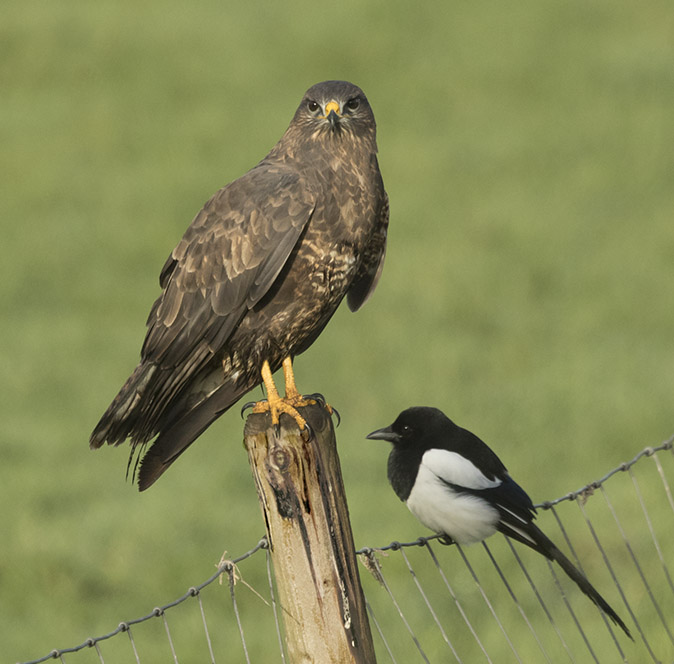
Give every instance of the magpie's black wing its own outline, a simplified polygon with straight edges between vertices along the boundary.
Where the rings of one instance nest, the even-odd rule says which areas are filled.
[[[529,496],[505,471],[497,480],[501,482],[497,486],[477,489],[446,482],[457,493],[469,494],[478,497],[492,505],[498,511],[500,519],[498,526],[499,531],[512,538],[537,550],[547,556],[543,550],[539,550],[535,538],[530,532],[532,528],[538,530],[533,523],[536,515],[536,511]]]
[[[439,441],[446,450],[457,453],[468,460],[486,477],[491,480],[503,480],[508,474],[505,466],[493,450],[476,435],[468,430],[451,423],[450,435]],[[433,445],[440,447],[441,445]]]
[[[564,571],[590,599],[593,603],[603,610],[631,639],[632,637],[626,625],[613,609],[588,580],[543,532],[535,524],[536,511],[528,495],[506,472],[498,486],[481,489],[474,489],[447,483],[454,491],[470,494],[479,497],[489,503],[498,511],[500,518],[497,529],[505,535],[530,547],[550,560],[557,562]]]

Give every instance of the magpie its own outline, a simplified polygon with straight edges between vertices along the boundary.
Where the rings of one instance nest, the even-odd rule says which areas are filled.
[[[536,511],[528,494],[513,480],[497,455],[476,435],[457,425],[438,409],[429,407],[412,407],[402,412],[391,426],[372,431],[366,438],[386,440],[394,444],[388,459],[388,478],[394,491],[421,523],[432,530],[459,544],[480,542],[498,531],[511,538],[528,546],[552,561],[556,561],[581,590],[631,638],[630,631],[618,615],[576,567],[534,523]]]

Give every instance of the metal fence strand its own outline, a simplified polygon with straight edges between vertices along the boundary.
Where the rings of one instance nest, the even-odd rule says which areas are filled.
[[[285,663],[285,652],[281,632],[280,622],[278,614],[278,605],[275,598],[274,585],[271,567],[271,556],[268,545],[264,547],[266,562],[266,568],[270,594],[272,608],[280,653],[282,662]]]
[[[101,664],[105,664],[105,662],[99,647],[99,644],[95,641],[92,645],[96,650],[99,660]]]
[[[558,498],[551,501],[546,501],[540,504],[535,505],[534,507],[546,510],[553,506],[565,501],[575,501],[577,497],[582,496],[604,484],[610,478],[619,473],[624,472],[633,466],[644,457],[648,457],[661,450],[671,450],[674,455],[674,435],[657,447],[648,447],[643,449],[632,459],[628,462],[622,463],[618,466],[599,479],[589,483],[585,486],[575,491],[570,492]]]
[[[235,565],[229,560],[225,565],[225,570],[228,575],[228,580],[231,599],[236,619],[244,653],[247,664],[250,664],[250,661],[242,624],[238,607],[235,590]]]
[[[668,482],[665,475],[662,465],[658,456],[655,453],[652,457],[655,463],[662,482],[664,487],[665,492],[668,499],[669,505],[674,513],[674,499]],[[671,453],[674,454],[674,449]]]
[[[595,661],[598,661],[596,656],[587,636],[578,619],[569,601],[556,573],[554,565],[548,560],[548,566],[554,579],[555,583],[572,618],[576,626],[580,633],[585,644]],[[556,521],[572,557],[574,563],[583,574],[585,574],[582,564],[577,554],[569,536],[558,514],[554,504],[550,509]],[[605,617],[603,621],[607,624]]]
[[[375,628],[382,641],[393,664],[397,664],[397,660],[396,660],[380,625],[378,621],[370,603],[366,597],[365,602],[367,611],[375,626]]]
[[[366,547],[356,550],[356,554],[369,557],[373,551],[383,552],[390,551],[397,551],[402,548],[417,547],[422,547],[428,542],[435,540],[441,539],[441,535],[438,534],[425,537],[420,537],[413,541],[409,542],[392,541],[388,545],[373,547]]]
[[[656,535],[652,520],[645,501],[635,474],[630,469],[629,474],[633,484],[635,493],[643,514],[649,532],[653,541],[653,545],[657,554],[670,590],[674,593],[674,583],[672,583],[672,578],[669,573],[669,568],[667,567],[658,536]]]
[[[499,627],[518,662],[522,663],[520,658],[516,650],[495,611],[482,586],[474,570],[463,551],[462,547],[458,543],[454,543],[476,584],[480,593]]]
[[[575,499],[576,504],[579,506],[584,519],[589,529],[594,535],[594,540],[601,553],[603,554],[603,559],[613,581],[617,586],[622,598],[626,601],[618,580],[600,542],[584,507],[586,501],[590,495],[593,495],[594,487],[588,487],[588,490],[583,494],[578,494]],[[556,519],[572,554],[576,565],[583,575],[587,577],[581,561],[575,550],[558,514],[553,507],[553,511]],[[615,645],[624,661],[624,654],[615,633],[613,624],[608,617],[603,611],[598,611]]]
[[[414,570],[410,564],[403,548],[401,548],[400,553],[403,558],[414,581],[426,605],[445,642],[449,647],[456,660],[461,664],[462,661],[448,637],[431,604],[422,587]]]
[[[133,636],[129,625],[125,623],[121,623],[119,627],[123,629],[127,634],[129,638],[133,651],[136,662],[136,664],[140,664],[140,660],[138,654]]]
[[[379,564],[373,549],[370,553],[370,562],[378,572],[378,576],[382,584],[390,598],[400,617],[411,637],[420,654],[426,663],[431,664],[409,623],[404,615],[400,606],[392,592],[385,578],[380,564]],[[392,543],[391,548],[395,550],[400,548],[400,545],[396,546],[397,543]]]
[[[190,590],[194,595],[197,599],[200,611],[200,613],[208,647],[211,664],[215,664],[215,657],[208,627],[205,614],[201,594],[195,587],[190,588]]]
[[[673,646],[674,644],[674,639],[667,625],[661,609],[653,594],[651,587],[646,578],[642,568],[634,552],[634,550],[627,536],[608,496],[604,488],[602,486],[601,491],[614,518],[616,524],[631,558],[645,588],[652,604]],[[620,588],[622,596],[622,589]]]
[[[156,607],[155,612],[157,616],[161,616],[165,629],[173,658],[175,664],[179,664],[175,649],[166,617],[164,610]]]
[[[435,565],[448,591],[463,619],[470,631],[473,637],[485,656],[488,662],[492,664],[492,661],[487,652],[476,631],[472,625],[459,600],[452,588],[428,540],[427,539],[425,546]]]
[[[587,576],[584,569],[580,558],[577,554],[566,529],[561,520],[554,505],[550,508],[560,529],[571,554],[575,565],[583,575]],[[592,526],[586,513],[583,507],[584,503],[594,491],[594,485],[587,485],[584,491],[577,493],[574,500],[580,507],[589,528],[593,530]],[[600,616],[606,627],[614,644],[619,652],[621,657],[625,662],[625,656],[614,632],[613,626],[608,618],[603,611],[599,611]],[[584,640],[589,650],[594,653],[587,637],[569,603],[565,598],[566,604],[578,628],[581,632]],[[606,556],[603,557],[615,584],[618,580],[615,576]],[[595,538],[596,543],[601,548],[597,538]],[[554,578],[557,580],[556,573]]]
[[[638,500],[646,523],[665,577],[673,594],[674,592],[674,585],[671,578],[668,567],[665,561],[663,553],[645,502],[636,477],[630,468],[629,472],[634,488]]]
[[[515,594],[488,546],[484,540],[482,543],[483,547],[501,579],[508,592],[516,605],[518,610],[528,627],[537,643],[547,662],[551,662],[550,658],[547,653],[536,631],[532,625]]]
[[[657,661],[640,624],[636,617],[610,562],[605,550],[600,541],[593,525],[587,514],[582,501],[577,501],[577,503],[594,541],[603,559],[606,566],[626,608],[638,630],[652,658]],[[613,629],[606,616],[602,613],[605,622],[614,637],[614,642],[617,642],[613,633]]]
[[[61,656],[61,653],[73,653],[91,646],[91,642],[98,643],[124,632],[128,634],[133,650],[136,663],[141,664],[131,629],[131,626],[141,624],[158,616],[157,611],[163,612],[180,604],[194,595],[194,591],[200,591],[214,582],[225,572],[226,564],[219,566],[216,572],[198,586],[190,588],[186,593],[177,599],[162,606],[139,618],[121,622],[116,629],[109,633],[92,639],[88,639],[80,645],[70,648],[59,650],[54,650],[44,657],[27,662],[24,664],[40,664],[45,661]],[[266,540],[262,539],[250,550],[230,562],[235,564],[249,558],[266,545]]]
[[[516,550],[511,539],[504,535],[503,535],[527,581],[553,628],[569,657],[572,662],[575,662],[573,655],[561,632],[548,609],[536,586]]]
[[[574,563],[583,574],[585,574],[581,561],[575,550],[568,533],[562,522],[556,509],[553,505],[550,510],[554,517],[570,553]]]
[[[601,554],[608,571],[624,602],[628,603],[624,593],[603,546],[600,541],[595,529],[585,508],[586,497],[578,495],[575,501],[579,507],[585,521]],[[615,629],[613,624],[604,612],[600,611],[602,619],[623,661],[627,661],[624,653],[615,633]],[[574,552],[579,569],[585,576],[585,572],[582,568],[580,561]],[[588,491],[588,495],[594,495],[594,487],[592,487],[592,491]],[[603,484],[598,487],[603,492]],[[628,610],[632,616],[633,614],[631,610],[628,606]]]
[[[557,574],[554,564],[550,560],[546,560],[550,572],[557,588],[567,609],[587,648],[594,661],[599,664],[599,661],[590,642],[575,613],[570,603]]]

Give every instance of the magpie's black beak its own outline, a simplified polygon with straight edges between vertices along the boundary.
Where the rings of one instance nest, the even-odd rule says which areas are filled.
[[[394,443],[399,442],[400,438],[399,434],[395,433],[390,426],[380,429],[376,430],[372,432],[366,436],[367,439],[378,440],[385,440]]]

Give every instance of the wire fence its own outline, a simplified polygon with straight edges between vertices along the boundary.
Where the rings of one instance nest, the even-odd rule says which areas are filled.
[[[594,482],[539,506],[538,524],[586,575],[628,625],[635,639],[632,643],[556,567],[540,555],[500,535],[472,547],[448,546],[438,536],[360,549],[361,575],[379,662],[430,662],[521,662],[674,662],[674,584],[669,568],[674,558],[674,501],[670,484],[674,465],[673,437],[658,447],[649,447]],[[213,575],[172,602],[156,608],[140,618],[120,622],[114,630],[70,648],[57,649],[26,664],[57,660],[70,664],[128,662],[151,664],[158,662],[287,662],[282,636],[282,609],[276,601],[270,554],[264,537],[253,548],[232,560],[222,560]]]

